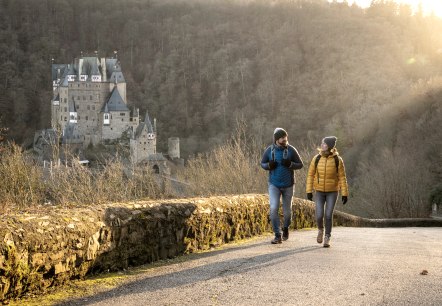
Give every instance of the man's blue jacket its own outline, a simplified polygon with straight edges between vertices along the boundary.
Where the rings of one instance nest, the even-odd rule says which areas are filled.
[[[264,151],[261,162],[261,167],[266,170],[269,170],[269,161],[273,159],[276,163],[276,169],[270,170],[269,177],[269,182],[273,185],[278,188],[285,188],[293,186],[295,181],[294,176],[294,171],[303,168],[303,163],[296,149],[292,146],[288,144],[285,147],[272,144]],[[287,167],[282,164],[282,159],[289,159],[291,163],[290,167]]]

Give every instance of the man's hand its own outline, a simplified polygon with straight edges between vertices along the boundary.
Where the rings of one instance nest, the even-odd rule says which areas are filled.
[[[348,198],[347,196],[342,196],[342,203],[344,206],[347,202]]]
[[[291,160],[287,159],[283,159],[282,161],[282,165],[288,168],[291,166]]]
[[[313,194],[311,193],[307,193],[307,199],[311,201],[313,200]]]
[[[269,170],[272,170],[276,168],[276,164],[278,163],[274,162],[276,161],[270,160],[268,164],[269,168]]]

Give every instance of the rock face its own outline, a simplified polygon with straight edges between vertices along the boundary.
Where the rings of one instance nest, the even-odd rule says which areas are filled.
[[[243,195],[233,196],[156,201],[147,201],[91,206],[87,208],[49,208],[39,213],[29,214],[1,215],[0,220],[0,301],[21,295],[26,292],[42,292],[48,287],[60,285],[70,280],[83,278],[87,273],[123,269],[130,266],[143,264],[217,246],[222,244],[271,231],[269,220],[269,203],[267,195]],[[313,202],[294,198],[293,203],[294,218],[292,225],[296,229],[316,226]],[[359,226],[381,226],[386,223],[381,221],[375,222],[341,213],[335,212],[334,225]]]

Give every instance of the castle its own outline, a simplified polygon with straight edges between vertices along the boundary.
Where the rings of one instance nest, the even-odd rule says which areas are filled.
[[[156,143],[157,139],[156,122],[152,123],[147,112],[144,118],[140,118],[139,109],[135,108],[129,109],[126,96],[126,82],[118,58],[99,58],[96,53],[94,56],[76,58],[72,64],[52,64],[52,78],[53,94],[51,102],[51,124],[54,129],[61,132],[61,143],[80,146],[84,148],[90,145],[105,144],[110,144],[129,139],[131,160],[136,163],[146,160],[154,160],[158,161],[165,160],[164,156],[156,151]],[[168,140],[170,158],[179,159],[179,139],[175,137]],[[34,146],[48,132],[37,134],[34,140]]]

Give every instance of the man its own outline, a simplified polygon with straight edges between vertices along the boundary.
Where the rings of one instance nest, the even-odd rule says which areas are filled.
[[[261,164],[262,168],[269,171],[269,179],[268,184],[269,188],[270,208],[270,220],[276,237],[270,242],[273,244],[278,244],[289,238],[289,227],[291,223],[291,205],[294,189],[294,170],[302,169],[303,163],[296,149],[292,146],[288,144],[288,134],[283,128],[276,128],[274,131],[273,144],[266,149],[262,157]],[[281,238],[279,210],[280,199],[282,195],[282,205],[284,218],[282,238]]]

